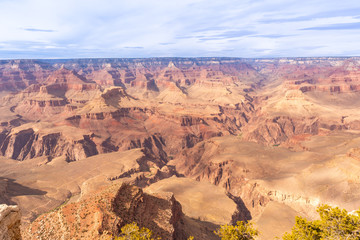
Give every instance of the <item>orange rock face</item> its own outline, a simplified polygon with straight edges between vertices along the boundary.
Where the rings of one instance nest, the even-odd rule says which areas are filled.
[[[294,135],[303,134],[318,134],[319,128],[332,130],[353,128],[359,125],[354,121],[348,122],[325,119],[309,112],[308,116],[295,116],[285,111],[274,115],[262,109],[276,96],[265,93],[269,87],[283,86],[282,91],[293,91],[298,90],[305,94],[302,98],[317,92],[338,93],[357,93],[359,77],[358,65],[355,59],[314,59],[306,61],[295,60],[266,62],[234,59],[156,59],[146,60],[138,59],[128,60],[116,59],[110,60],[72,60],[62,63],[38,63],[33,61],[7,62],[2,65],[4,72],[19,71],[36,71],[42,73],[42,65],[49,75],[46,79],[42,77],[34,78],[34,83],[23,91],[5,98],[8,107],[25,121],[43,121],[56,122],[57,126],[72,126],[89,131],[93,134],[91,154],[130,149],[136,147],[144,147],[166,162],[167,155],[175,155],[182,149],[194,146],[197,142],[216,136],[242,134],[247,140],[271,144],[278,144],[286,141]],[[17,158],[21,153],[9,154],[12,142],[8,143],[12,133],[4,130],[1,145],[3,156]],[[44,151],[26,150],[34,154],[24,154],[31,157],[42,155],[50,152]],[[30,150],[39,138],[22,145],[21,149],[26,145]],[[103,92],[110,86],[120,86],[115,90]],[[52,131],[48,134],[58,135],[62,133]],[[2,82],[12,82],[7,78],[2,78]],[[287,97],[287,102],[291,103],[292,97]],[[77,156],[88,157],[86,153]],[[57,148],[64,149],[63,145]]]
[[[51,72],[55,70],[50,64],[34,60],[12,60],[10,61],[1,61],[0,66],[0,91],[15,91],[23,89],[33,84],[44,81],[51,73]]]
[[[23,239],[35,239],[39,238],[46,239],[82,239],[86,238],[91,239],[107,239],[120,234],[121,227],[132,222],[136,222],[141,227],[145,227],[151,229],[156,237],[160,237],[163,239],[176,239],[185,238],[184,234],[181,228],[181,220],[183,216],[181,206],[175,199],[172,194],[164,194],[150,195],[145,193],[140,189],[134,186],[126,185],[110,187],[92,194],[91,196],[75,203],[69,203],[52,212],[43,215],[30,224]]]

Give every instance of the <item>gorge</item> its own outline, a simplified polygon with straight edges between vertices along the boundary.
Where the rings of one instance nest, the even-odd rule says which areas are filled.
[[[245,59],[239,58],[165,58],[18,60],[0,60],[0,204],[18,205],[21,210],[21,234],[24,239],[102,239],[108,235],[116,235],[124,224],[136,221],[164,239],[185,239],[191,235],[198,239],[219,239],[212,233],[219,225],[248,220],[253,221],[261,233],[260,239],[272,239],[291,229],[296,215],[312,219],[316,218],[316,207],[325,203],[352,211],[360,208],[360,64],[360,57]],[[153,222],[150,215],[158,216]],[[127,215],[117,209],[129,211]]]

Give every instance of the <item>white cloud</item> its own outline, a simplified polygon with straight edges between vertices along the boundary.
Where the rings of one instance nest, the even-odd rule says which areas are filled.
[[[163,56],[223,56],[246,57],[337,55],[360,55],[359,37],[359,29],[338,29],[329,31],[322,26],[360,22],[360,5],[359,1],[311,0],[225,0],[219,1],[197,0],[156,0],[152,1],[138,0],[67,0],[57,1],[35,0],[16,0],[8,1],[0,0],[0,58],[22,57],[26,58],[101,57],[140,57]],[[312,30],[302,30],[300,29],[315,28]]]

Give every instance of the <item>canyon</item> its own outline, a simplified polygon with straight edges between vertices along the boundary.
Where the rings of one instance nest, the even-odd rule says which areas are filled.
[[[316,208],[321,204],[328,204],[352,211],[360,207],[360,68],[360,57],[325,57],[321,58],[285,58],[263,59],[219,58],[191,58],[6,60],[0,60],[0,204],[18,205],[21,213],[21,234],[23,239],[101,239],[118,234],[122,226],[135,220],[142,227],[146,227],[163,239],[186,239],[190,236],[200,239],[219,239],[212,232],[221,225],[251,220],[261,233],[259,239],[271,239],[291,230],[297,215],[313,219],[317,217]]]

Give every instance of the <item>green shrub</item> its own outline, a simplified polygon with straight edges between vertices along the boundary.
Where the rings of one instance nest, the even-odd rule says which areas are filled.
[[[116,237],[115,236],[115,240],[155,240],[151,237],[152,235],[152,231],[144,227],[140,229],[137,224],[133,222],[133,223],[125,225],[125,226],[121,228],[121,232],[120,236]],[[194,237],[191,236],[187,239],[190,240],[194,240]],[[162,238],[157,238],[157,240],[159,240]]]
[[[155,240],[151,237],[152,235],[152,231],[144,227],[140,229],[136,223],[130,223],[132,224],[128,224],[121,228],[121,232],[120,236],[115,238],[117,240]]]
[[[214,233],[217,235],[223,240],[250,240],[254,239],[254,237],[258,235],[258,231],[253,227],[251,223],[247,223],[240,221],[238,221],[236,226],[230,225],[222,225],[219,230],[218,228]]]
[[[360,210],[355,214],[348,213],[345,209],[341,209],[337,207],[333,208],[327,205],[321,205],[317,210],[320,216],[320,220],[308,221],[301,217],[296,217],[296,221],[295,225],[292,230],[291,233],[287,233],[283,236],[283,240],[320,240],[324,239],[335,240],[360,240]]]

